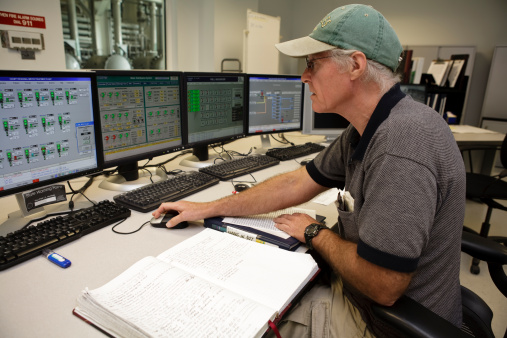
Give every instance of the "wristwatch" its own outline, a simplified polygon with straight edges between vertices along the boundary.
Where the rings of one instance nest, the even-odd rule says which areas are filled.
[[[311,250],[313,250],[312,239],[317,236],[321,229],[327,229],[328,227],[319,223],[312,223],[306,227],[304,234],[307,247]]]

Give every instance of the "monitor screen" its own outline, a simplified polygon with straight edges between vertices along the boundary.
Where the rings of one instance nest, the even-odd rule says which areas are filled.
[[[292,75],[248,75],[249,93],[249,100],[248,105],[249,109],[248,120],[248,135],[294,131],[299,131],[302,129],[303,99],[303,84],[300,76]]]
[[[194,154],[201,161],[208,160],[208,152],[207,145],[237,139],[245,136],[246,122],[245,112],[246,90],[244,74],[222,73],[185,73],[184,77],[187,100],[186,128],[188,146],[193,148]]]
[[[97,70],[97,85],[100,116],[100,127],[104,156],[104,167],[118,166],[118,172],[128,180],[134,180],[138,178],[138,161],[183,149],[181,108],[182,104],[181,90],[182,80],[182,73],[178,72],[156,71],[117,71]]]
[[[100,146],[96,142],[96,120],[98,116],[96,105],[95,73],[91,72],[8,71],[0,71],[0,107],[2,126],[0,141],[0,196],[4,196],[100,171],[101,157]]]
[[[421,103],[426,104],[426,85],[416,84],[400,84],[400,87],[401,91],[410,96],[416,101],[417,101]]]
[[[308,85],[305,84],[305,95],[303,119],[303,134],[320,135],[324,135],[327,141],[331,141],[340,135],[348,127],[349,123],[345,118],[335,113],[318,113],[312,110],[312,102],[310,98],[311,93],[309,92]]]

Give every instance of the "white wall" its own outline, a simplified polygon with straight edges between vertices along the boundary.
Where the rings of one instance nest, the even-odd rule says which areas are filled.
[[[396,0],[371,0],[367,2],[382,13],[396,30],[403,45],[426,45],[477,46],[477,51],[464,124],[478,125],[493,52],[495,45],[507,45],[507,21],[505,17],[507,10],[507,1],[501,0],[422,0],[418,1]],[[308,35],[318,21],[335,8],[351,2],[331,0],[259,0],[259,12],[270,15],[281,16],[282,32],[282,41],[288,40]],[[291,72],[301,69],[296,60],[284,58],[280,67],[280,71]]]
[[[42,33],[44,37],[45,50],[35,52],[35,60],[22,60],[19,51],[0,47],[0,60],[2,60],[1,68],[10,69],[55,70],[66,70],[63,37],[60,4],[60,0],[46,0],[42,1],[26,0],[0,0],[0,9],[2,11],[39,16],[45,17],[46,28],[30,28],[21,26],[7,25],[0,25],[0,30],[7,30],[29,32]]]
[[[257,10],[259,0],[169,0],[166,3],[166,16],[168,69],[172,70],[193,71],[204,71],[219,72],[221,68],[221,61],[225,58],[234,58],[242,60],[243,46],[243,32],[246,27],[246,15],[247,9]]]
[[[243,41],[244,31],[247,26],[247,9],[257,11],[258,5],[258,0],[215,0],[215,44],[214,67],[216,71],[221,71],[221,61],[227,58],[240,59],[242,66],[244,71],[243,52]],[[230,68],[236,64],[226,64],[225,69]]]

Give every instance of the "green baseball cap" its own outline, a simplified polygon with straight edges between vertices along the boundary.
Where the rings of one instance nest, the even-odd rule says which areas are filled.
[[[303,57],[337,48],[356,50],[363,52],[367,58],[378,62],[395,71],[400,63],[403,49],[399,40],[394,30],[383,15],[370,6],[358,4],[340,6],[324,17],[316,26],[313,32],[305,37],[281,43],[275,45],[280,52],[293,57]]]

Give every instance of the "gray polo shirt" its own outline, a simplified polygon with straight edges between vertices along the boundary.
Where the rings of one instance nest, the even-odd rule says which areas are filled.
[[[449,127],[442,117],[429,107],[415,101],[401,92],[397,84],[379,102],[362,136],[351,125],[344,133],[307,165],[307,171],[316,182],[327,187],[344,187],[354,199],[354,212],[339,209],[339,232],[343,238],[358,244],[358,255],[371,263],[400,272],[414,272],[413,278],[406,292],[407,295],[461,328],[461,302],[459,277],[461,244],[465,205],[465,174],[464,163]]]

